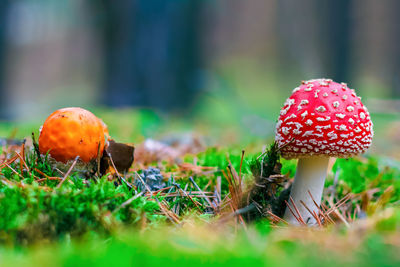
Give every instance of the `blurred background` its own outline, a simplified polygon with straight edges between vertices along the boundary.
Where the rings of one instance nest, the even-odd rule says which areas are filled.
[[[214,127],[230,136],[229,141],[240,141],[240,133],[265,140],[273,138],[275,121],[282,103],[302,80],[324,77],[340,82],[346,82],[361,95],[372,114],[376,132],[374,151],[398,156],[400,103],[397,99],[400,95],[400,18],[398,14],[400,2],[395,0],[251,0],[118,0],[0,0],[0,116],[5,125],[17,125],[21,122],[33,121],[42,122],[52,110],[67,106],[79,106],[104,113],[104,119],[111,129],[115,128],[123,140],[132,140],[125,127],[134,120],[144,119],[142,136],[156,136],[160,122],[185,129],[186,126],[174,124],[172,117],[195,123],[198,130]],[[142,110],[140,115],[132,115],[132,109]],[[115,119],[125,122],[123,127]],[[229,130],[233,123],[238,127]],[[111,107],[114,113],[106,113]]]

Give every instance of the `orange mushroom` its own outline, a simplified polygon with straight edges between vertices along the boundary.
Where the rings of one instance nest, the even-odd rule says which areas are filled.
[[[76,107],[70,107],[57,110],[50,115],[43,124],[39,138],[39,147],[40,153],[45,154],[48,152],[51,157],[57,161],[64,163],[75,159],[78,155],[83,162],[88,163],[97,158],[99,151],[101,156],[109,138],[107,126],[98,118],[92,113],[84,109]]]

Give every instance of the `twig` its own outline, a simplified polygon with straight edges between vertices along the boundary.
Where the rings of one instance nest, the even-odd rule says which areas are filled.
[[[41,155],[38,144],[36,141],[34,133],[32,131],[32,141],[34,149],[37,155],[37,159],[42,163],[43,163],[42,159],[40,155]]]
[[[143,195],[143,192],[141,192],[137,194],[124,202],[117,208],[113,211],[113,213],[117,213],[118,211],[131,203],[138,198]]]
[[[200,193],[205,199],[210,206],[214,208],[214,207],[211,202],[200,188],[195,182],[193,178],[190,175],[189,179],[198,191],[200,191]]]
[[[349,224],[343,216],[338,210],[332,202],[333,201],[328,200],[330,205],[332,205],[334,207],[333,211],[338,218],[344,223],[346,227],[347,227],[351,226]]]
[[[7,160],[1,163],[0,166],[0,170],[4,168],[7,164],[10,164],[14,162],[18,157],[18,155],[16,155],[10,159],[7,161]]]
[[[329,215],[330,214],[325,214],[325,211],[322,209],[321,208],[317,203],[309,190],[308,189],[308,193],[312,200],[314,204],[320,212],[326,221],[328,221],[329,220],[332,224],[336,224],[335,223]],[[323,204],[320,205],[323,206]]]
[[[30,175],[30,170],[22,156],[17,152],[16,153],[20,159],[20,164],[21,174],[23,174],[23,168],[22,166],[24,165],[29,175]]]
[[[297,216],[295,212],[291,207],[290,205],[285,199],[285,203],[289,209],[289,210],[295,218],[300,224],[305,225],[305,223],[302,218],[298,217],[298,214]]]
[[[106,152],[109,157],[113,167],[114,168],[119,179],[123,181],[126,185],[127,184],[130,189],[131,189],[134,187],[124,179],[119,173],[113,161],[111,154],[107,151]]]
[[[60,188],[61,186],[65,181],[73,169],[77,162],[79,158],[79,156],[76,156],[75,160],[74,161],[66,173],[61,181],[56,187],[56,188]]]
[[[303,200],[300,200],[300,203],[305,207],[308,212],[312,215],[319,225],[320,226],[322,227],[322,225],[318,215],[317,215],[315,211],[311,211],[304,202]]]
[[[48,177],[48,176],[44,178],[37,179],[36,182],[39,182],[37,183],[42,182],[48,180],[62,180],[62,178],[60,177]]]
[[[23,161],[24,163],[23,157],[20,156],[22,155],[18,155],[20,154],[16,151],[16,153],[19,157],[20,159],[20,168],[22,176],[23,174]],[[24,142],[21,146],[21,153],[24,157],[24,148],[25,144]]]
[[[20,178],[25,179],[25,178],[14,169],[8,164],[6,163],[4,163],[8,168],[12,170],[12,172],[13,172],[19,176]]]
[[[186,197],[188,197],[193,204],[198,208],[200,209],[200,207],[197,203],[197,202],[193,200],[193,198],[189,195],[188,195],[186,191],[181,188],[179,184],[175,183],[172,184],[178,189],[178,193],[179,191],[179,190],[183,192],[184,193]]]
[[[239,171],[239,183],[241,186],[242,182],[242,167],[244,158],[245,150],[242,150],[241,159]]]
[[[332,209],[338,208],[344,204],[349,200],[350,200],[351,196],[352,195],[348,194],[344,197],[332,207],[325,212],[328,214],[329,214],[334,210]]]
[[[280,222],[282,222],[286,224],[287,225],[289,225],[289,223],[283,219],[278,216],[274,214],[270,211],[267,211],[267,215],[268,214],[273,217],[275,221]]]
[[[306,225],[306,224],[303,218],[302,217],[301,213],[300,212],[297,207],[297,206],[294,201],[292,197],[290,195],[289,199],[291,202],[295,210],[302,222]]]
[[[292,209],[287,201],[285,199],[285,203],[286,205],[289,209],[289,210],[295,218],[297,221],[301,223],[301,221],[300,220]]]
[[[96,171],[98,176],[101,177],[100,172],[100,166],[101,156],[103,155],[100,155],[101,145],[101,141],[98,145],[98,152],[96,160],[96,166],[97,164],[96,168],[97,166]]]
[[[37,168],[34,169],[34,170],[39,173],[39,174],[44,176],[44,177],[48,178],[49,176],[45,174],[45,173],[41,171]],[[63,176],[65,175],[64,173]]]
[[[219,202],[220,204],[222,200],[221,197],[221,186],[222,182],[221,180],[221,176],[218,176],[217,179],[217,186],[216,186],[218,197]]]

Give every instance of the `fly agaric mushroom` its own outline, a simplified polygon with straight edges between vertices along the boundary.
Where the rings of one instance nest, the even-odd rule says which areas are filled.
[[[285,103],[281,111],[276,128],[276,141],[281,150],[281,155],[287,159],[298,159],[297,170],[290,194],[302,218],[307,225],[315,224],[315,219],[304,206],[302,202],[307,206],[310,211],[318,213],[328,166],[329,157],[345,158],[354,156],[364,152],[370,147],[373,135],[373,125],[367,109],[362,103],[360,98],[356,95],[354,90],[348,88],[347,84],[343,83],[339,84],[329,79],[316,79],[303,82],[300,86],[295,88],[292,94]],[[298,217],[292,206],[296,218],[288,207],[285,212],[284,219],[293,224],[299,224]],[[310,193],[316,202],[315,204],[309,194]]]
[[[65,170],[67,166],[63,167],[62,165],[69,165],[78,155],[83,166],[87,167],[91,163],[101,156],[105,147],[108,137],[108,133],[107,126],[98,118],[92,113],[84,109],[75,107],[70,107],[57,110],[48,117],[41,128],[39,139],[39,151],[43,154],[49,153],[51,159],[59,163],[58,166]]]

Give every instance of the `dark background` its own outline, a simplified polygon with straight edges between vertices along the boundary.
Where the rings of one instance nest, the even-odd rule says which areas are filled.
[[[1,118],[7,120],[23,120],[44,114],[63,106],[147,107],[167,113],[190,116],[204,110],[214,110],[212,106],[224,101],[240,103],[240,108],[249,113],[270,113],[280,106],[291,90],[302,80],[321,77],[331,78],[339,82],[348,82],[359,94],[368,98],[373,111],[397,113],[399,105],[396,99],[400,94],[399,74],[400,66],[400,18],[398,14],[400,2],[395,0],[280,0],[216,0],[120,0],[116,1],[106,0],[1,0],[0,5],[0,90]]]

